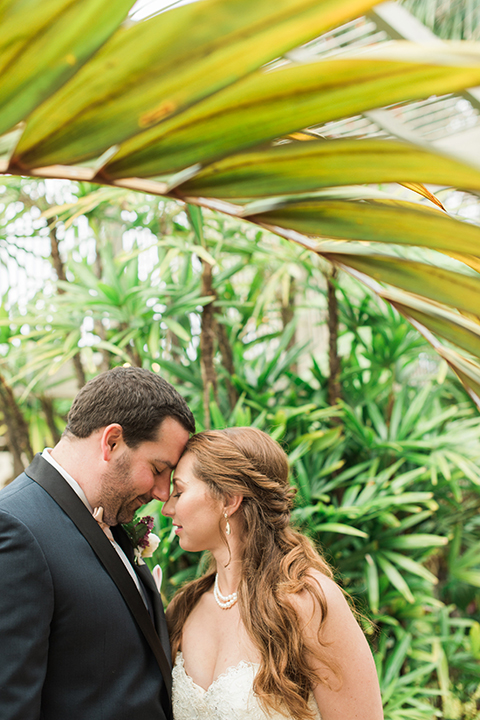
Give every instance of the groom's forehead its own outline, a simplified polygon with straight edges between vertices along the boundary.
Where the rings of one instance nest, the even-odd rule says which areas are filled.
[[[144,441],[139,444],[136,450],[138,454],[148,458],[153,462],[161,463],[169,467],[173,470],[176,466],[184,450],[186,444],[189,438],[189,433],[175,418],[167,417],[162,422],[157,429],[155,436],[151,441]]]

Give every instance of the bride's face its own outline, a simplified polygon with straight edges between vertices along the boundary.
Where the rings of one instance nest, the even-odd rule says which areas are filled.
[[[187,452],[180,460],[176,468],[173,479],[173,487],[169,498],[162,508],[162,513],[166,516],[171,518],[181,546],[184,550],[195,552],[207,550],[213,551],[222,545],[222,540],[220,527],[223,511],[223,503],[212,496],[207,485],[196,477],[193,471],[195,458],[193,454]]]

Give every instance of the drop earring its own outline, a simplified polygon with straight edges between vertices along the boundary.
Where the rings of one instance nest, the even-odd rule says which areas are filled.
[[[231,533],[231,527],[229,521],[227,512],[225,510],[224,515],[224,517],[226,521],[226,526],[225,531],[227,536],[229,536]]]

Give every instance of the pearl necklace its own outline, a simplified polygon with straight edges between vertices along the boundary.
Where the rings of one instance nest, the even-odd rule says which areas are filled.
[[[218,573],[216,573],[215,577],[213,593],[215,600],[221,609],[229,609],[235,605],[238,599],[237,592],[235,592],[227,596],[222,595],[219,590],[218,583]]]

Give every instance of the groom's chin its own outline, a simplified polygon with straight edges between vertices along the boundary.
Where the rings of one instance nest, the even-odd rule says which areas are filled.
[[[115,524],[124,524],[128,523],[132,521],[139,506],[137,502],[135,502],[123,507],[119,508],[116,514],[115,520]]]
[[[137,497],[125,503],[118,508],[116,513],[113,524],[125,524],[131,522],[138,510],[151,500],[149,499],[151,498]]]
[[[130,512],[122,512],[118,513],[117,518],[116,516],[115,523],[116,525],[120,525],[130,523],[133,519],[135,514],[134,510]]]
[[[112,508],[104,507],[104,520],[110,527],[130,522],[133,518],[135,511],[133,507],[123,506]]]

